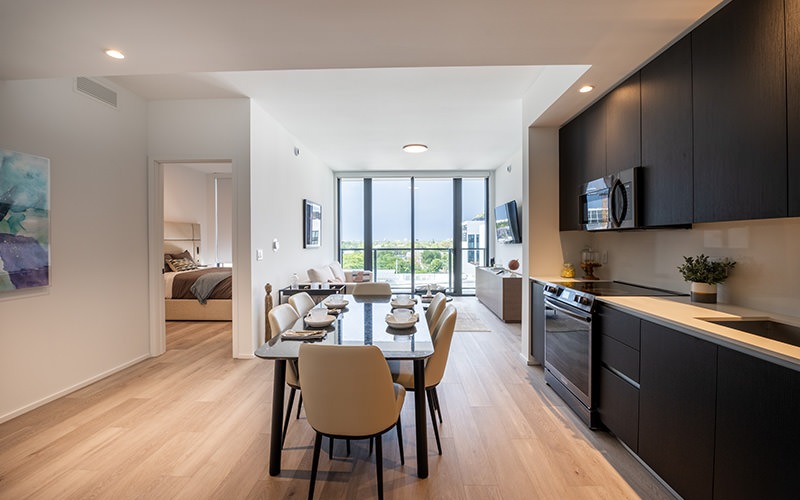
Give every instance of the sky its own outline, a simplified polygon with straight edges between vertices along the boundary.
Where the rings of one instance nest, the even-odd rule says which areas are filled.
[[[409,178],[397,178],[395,179],[372,179],[373,201],[373,237],[374,241],[391,240],[411,240],[411,183]],[[416,226],[415,239],[420,240],[445,240],[452,239],[452,217],[453,189],[452,179],[424,179],[415,179],[415,218]],[[363,237],[363,184],[361,179],[342,179],[341,214],[341,236],[343,241],[361,241]],[[463,208],[461,220],[469,220],[484,212],[485,179],[464,179],[462,183],[463,197]]]

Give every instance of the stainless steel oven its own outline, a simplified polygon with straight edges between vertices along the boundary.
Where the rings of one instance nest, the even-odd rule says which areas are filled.
[[[595,318],[595,297],[600,296],[660,296],[681,295],[671,291],[612,281],[567,281],[546,283],[543,288],[545,313],[544,355],[545,380],[574,411],[592,428],[596,428],[599,422],[595,407],[593,381],[598,354],[595,350],[600,333],[599,323]]]
[[[546,381],[577,414],[593,429],[596,425],[596,419],[592,397],[592,363],[593,359],[592,310],[593,300],[577,293],[571,289],[547,283],[544,287],[545,317],[545,360],[544,364]]]

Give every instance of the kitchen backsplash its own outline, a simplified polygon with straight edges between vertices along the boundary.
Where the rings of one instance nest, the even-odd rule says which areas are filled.
[[[683,281],[676,268],[683,262],[683,257],[703,253],[712,257],[727,257],[738,262],[730,278],[719,289],[718,302],[738,305],[777,314],[800,316],[800,218],[777,219],[699,224],[695,224],[692,229],[631,231],[586,233],[582,232],[561,232],[561,243],[565,261],[572,262],[579,274],[580,252],[584,245],[590,244],[595,251],[607,255],[607,260],[595,273],[600,279],[611,279],[664,288],[689,293],[689,284]]]

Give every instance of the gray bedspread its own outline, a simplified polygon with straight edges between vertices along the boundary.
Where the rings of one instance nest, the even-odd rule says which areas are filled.
[[[211,272],[198,277],[197,279],[191,287],[191,291],[201,304],[205,304],[217,285],[222,281],[230,277],[232,272],[226,271],[224,272]]]

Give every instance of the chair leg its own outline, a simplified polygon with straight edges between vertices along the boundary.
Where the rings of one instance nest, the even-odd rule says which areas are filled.
[[[313,454],[312,466],[309,489],[308,500],[313,500],[315,485],[319,462],[319,458],[322,439],[322,433],[316,432]]]
[[[349,438],[348,440],[347,438],[346,443],[347,456],[350,456],[351,452],[351,442]]]
[[[401,465],[404,465],[404,453],[402,433],[402,426],[400,416],[398,416],[398,420],[396,424],[399,449],[400,455]]]
[[[291,413],[296,391],[297,390],[291,387],[289,398],[288,405],[284,421],[281,443],[281,448],[284,445]]]
[[[430,390],[426,390],[426,394],[427,396],[431,419],[435,435],[438,452],[441,456],[442,452],[439,434],[435,419],[435,411],[433,405],[433,398],[432,394]]]
[[[296,419],[299,419],[300,417],[301,410],[303,401],[303,398],[302,391],[301,391],[298,404],[297,411]]]
[[[373,439],[375,439],[371,437],[369,440],[369,455],[371,456],[373,452]]]
[[[333,458],[334,438],[330,437],[329,440],[329,459],[333,460]]]
[[[378,488],[378,499],[383,500],[383,475],[382,452],[382,434],[375,437],[376,446],[375,444],[376,454],[376,468]]]
[[[431,389],[433,393],[433,397],[435,405],[435,407],[438,413],[439,417],[439,424],[443,423],[442,418],[442,416],[440,404],[438,397],[438,393],[436,389],[436,387],[431,388]],[[302,394],[301,397],[302,399]]]

